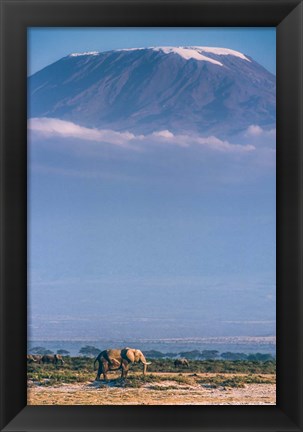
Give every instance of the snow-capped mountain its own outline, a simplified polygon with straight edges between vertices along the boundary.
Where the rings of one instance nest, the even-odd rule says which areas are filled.
[[[52,117],[70,121],[83,126],[141,133],[150,133],[161,130],[168,130],[180,133],[187,131],[204,135],[214,134],[223,138],[242,131],[251,125],[258,125],[269,129],[275,126],[276,86],[275,77],[251,58],[239,52],[225,48],[194,47],[159,47],[126,49],[104,52],[73,53],[38,72],[29,78],[29,117]]]

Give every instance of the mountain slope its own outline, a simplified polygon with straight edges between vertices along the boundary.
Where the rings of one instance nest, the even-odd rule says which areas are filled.
[[[252,59],[235,51],[219,48],[197,47],[155,47],[155,48],[120,50],[98,53],[72,54],[43,69],[29,78],[29,117],[54,117],[75,122],[86,127],[108,128],[116,130],[129,130],[138,133],[146,133],[166,129],[179,133],[189,131],[204,135],[212,133],[222,138],[242,131],[253,123],[269,129],[275,125],[275,77]]]

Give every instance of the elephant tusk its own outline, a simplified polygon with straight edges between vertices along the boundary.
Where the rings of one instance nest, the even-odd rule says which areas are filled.
[[[144,365],[149,365],[153,362],[143,362]]]

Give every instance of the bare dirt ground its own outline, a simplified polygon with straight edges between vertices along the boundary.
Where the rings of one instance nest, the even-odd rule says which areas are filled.
[[[111,380],[105,385],[104,381],[67,384],[62,384],[58,386],[43,386],[29,383],[28,394],[28,405],[35,405],[276,405],[276,384],[245,384],[243,388],[235,387],[225,387],[221,386],[214,388],[206,384],[200,383],[212,374],[182,374],[186,379],[186,383],[174,381],[173,374],[153,373],[153,377],[159,377],[159,381],[144,384],[141,388],[129,388],[117,385],[117,381]],[[232,376],[241,376],[241,374],[235,374]],[[113,374],[110,378],[116,378]]]

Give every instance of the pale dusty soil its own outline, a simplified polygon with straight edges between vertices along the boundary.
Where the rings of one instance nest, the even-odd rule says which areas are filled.
[[[28,389],[28,404],[31,405],[276,405],[276,384],[245,384],[245,388],[231,388],[227,387],[207,388],[207,386],[197,385],[179,384],[169,379],[169,374],[167,374],[167,380],[151,384],[149,383],[140,388],[111,387],[111,385],[104,385],[104,382],[90,382],[84,383],[66,384],[56,387],[49,387],[30,385]],[[207,374],[199,374],[200,378]],[[165,374],[161,374],[162,378]]]

